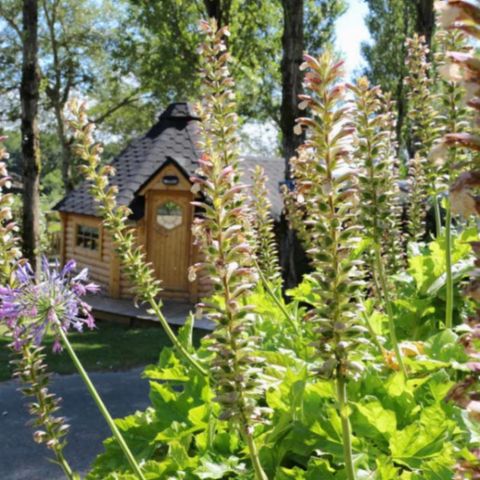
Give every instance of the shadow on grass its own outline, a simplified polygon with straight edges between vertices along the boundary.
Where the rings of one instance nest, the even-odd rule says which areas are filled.
[[[105,322],[98,322],[96,330],[68,334],[74,348],[87,371],[109,371],[124,370],[156,362],[163,347],[170,346],[170,341],[161,327],[157,326],[138,328],[132,328],[122,325]],[[50,371],[62,374],[74,373],[75,369],[68,355],[65,351],[59,354],[55,354],[51,351],[53,339],[49,336],[44,342],[47,363]],[[11,378],[12,370],[9,362],[13,358],[11,350],[8,348],[9,340],[0,334],[0,382]],[[201,331],[194,331],[194,342],[198,344],[205,332]]]

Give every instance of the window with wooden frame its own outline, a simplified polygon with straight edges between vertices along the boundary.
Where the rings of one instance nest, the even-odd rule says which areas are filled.
[[[88,225],[80,224],[76,224],[76,233],[75,244],[76,248],[80,248],[92,252],[100,252],[100,231],[99,227]]]

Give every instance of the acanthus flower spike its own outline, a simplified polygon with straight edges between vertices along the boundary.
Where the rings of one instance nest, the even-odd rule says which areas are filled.
[[[353,126],[349,107],[345,108],[345,86],[341,81],[341,63],[335,63],[329,52],[316,59],[306,55],[307,70],[305,86],[308,90],[310,117],[302,117],[296,121],[307,129],[307,139],[292,162],[292,174],[296,189],[285,194],[285,202],[290,222],[304,244],[314,269],[313,277],[316,283],[314,290],[316,299],[306,319],[314,325],[315,340],[312,345],[316,348],[319,362],[315,372],[320,376],[332,379],[337,387],[338,411],[341,419],[346,473],[348,480],[356,478],[352,456],[351,432],[346,387],[349,378],[359,376],[359,370],[351,366],[350,355],[360,344],[359,332],[363,331],[358,319],[359,303],[363,283],[357,264],[349,254],[358,246],[360,234],[357,221],[356,200],[357,193],[355,167],[352,163]]]
[[[203,83],[203,103],[196,108],[202,121],[200,125],[201,137],[199,149],[204,152],[197,173],[199,190],[203,197],[203,218],[195,223],[193,231],[203,260],[192,269],[192,277],[205,271],[210,273],[213,284],[214,294],[208,302],[203,302],[199,307],[216,326],[211,336],[212,341],[211,348],[215,355],[210,371],[212,376],[216,395],[215,399],[221,406],[220,418],[230,421],[241,434],[246,441],[256,480],[267,480],[260,461],[254,437],[256,424],[265,420],[265,410],[257,403],[266,388],[261,379],[262,359],[255,354],[255,341],[251,334],[253,328],[251,310],[246,302],[257,281],[254,247],[256,241],[252,233],[252,215],[244,186],[240,182],[241,173],[239,165],[236,106],[231,89],[233,82],[228,73],[228,57],[223,40],[224,30],[218,31],[214,20],[201,27],[206,37],[202,46],[201,64]]]
[[[410,188],[408,212],[408,227],[410,240],[421,241],[426,232],[426,215],[430,204],[427,200],[433,201],[435,215],[436,235],[440,236],[441,226],[441,219],[438,192],[440,187],[436,174],[437,170],[429,154],[435,143],[442,135],[441,117],[437,108],[437,95],[433,93],[433,79],[430,74],[432,64],[428,61],[429,51],[425,38],[416,34],[411,38],[407,39],[406,44],[408,52],[406,61],[409,74],[405,79],[405,85],[407,92],[408,107],[407,114],[407,122],[411,132],[414,154],[409,163],[409,180]]]
[[[377,295],[388,316],[391,345],[395,351],[397,362],[406,378],[406,372],[397,338],[391,292],[392,286],[389,282],[387,273],[393,273],[398,269],[402,255],[400,220],[399,202],[395,160],[394,155],[395,146],[394,139],[395,123],[389,112],[384,109],[389,100],[383,96],[379,88],[371,88],[367,79],[363,77],[349,87],[353,93],[353,115],[357,129],[354,141],[354,155],[358,168],[360,221],[364,228],[365,238],[369,240],[371,245],[366,251],[366,262],[369,267],[368,275],[373,279]]]
[[[472,247],[475,258],[475,268],[472,273],[472,277],[464,292],[475,303],[476,309],[475,313],[467,320],[467,324],[462,328],[469,330],[459,339],[464,348],[471,361],[467,364],[471,370],[465,377],[450,390],[447,399],[455,402],[465,409],[465,413],[470,421],[479,422],[478,385],[478,344],[472,340],[477,337],[480,317],[480,311],[478,307],[480,282],[479,283],[480,258],[478,242],[473,242]],[[450,200],[452,211],[468,216],[480,216],[480,201],[472,189],[480,185],[480,175],[478,160],[479,141],[478,130],[479,112],[475,111],[476,115],[472,127],[472,132],[459,132],[448,130],[444,138],[445,144],[469,150],[473,152],[470,170],[460,173],[450,187]],[[474,4],[460,0],[448,0],[444,9],[454,9],[461,12],[457,17],[453,28],[465,33],[472,33],[474,37],[478,37],[480,30],[480,9]],[[478,74],[472,75],[471,72],[477,70],[478,60],[459,52],[448,56],[452,59],[461,60],[463,65],[462,72],[466,81],[460,81],[467,91],[466,95],[470,102],[479,96],[480,92],[480,78]],[[460,460],[456,466],[454,480],[479,478],[480,470],[480,457],[478,448],[474,448],[468,452],[464,460]],[[465,65],[466,60],[470,66]]]

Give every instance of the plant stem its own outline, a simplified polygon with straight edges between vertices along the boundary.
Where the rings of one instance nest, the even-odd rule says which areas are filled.
[[[128,461],[132,469],[140,480],[145,480],[140,468],[129,448],[97,391],[71,345],[60,323],[58,322],[57,326],[63,342],[74,364],[87,387],[91,396],[94,400],[120,446]]]
[[[446,210],[445,244],[446,278],[446,308],[445,325],[447,329],[451,329],[453,326],[453,286],[452,263],[452,254],[451,250],[452,246],[451,217],[451,207],[449,199],[447,199]]]
[[[381,286],[389,323],[389,330],[391,342],[396,354],[397,360],[401,370],[406,379],[407,377],[407,373],[403,361],[396,334],[394,319],[393,308],[390,297],[380,250],[380,246],[376,243],[374,248],[375,250],[375,256],[376,268]]]
[[[434,210],[435,217],[436,237],[439,238],[441,234],[442,223],[441,222],[441,213],[440,206],[437,195],[435,194],[433,198]]]
[[[351,429],[349,418],[347,393],[345,377],[341,372],[339,366],[337,369],[337,396],[339,412],[342,428],[342,434],[344,457],[346,474],[347,480],[356,480],[356,476],[353,463]]]
[[[255,259],[255,265],[256,269],[259,274],[261,280],[267,292],[286,318],[286,319],[291,325],[294,329],[297,334],[299,333],[297,322],[291,317],[289,313],[286,309],[283,303],[278,297],[271,286],[270,283],[265,276],[259,266],[257,261]]]
[[[250,457],[255,473],[255,480],[268,480],[268,478],[264,471],[260,461],[256,444],[252,434],[247,430],[248,426],[247,428],[242,428],[244,437],[247,443],[248,448]]]
[[[68,480],[77,480],[79,477],[74,474],[70,466],[64,456],[62,452],[57,452],[56,455],[57,459],[56,459],[58,463],[62,469],[65,475]]]
[[[367,314],[363,311],[361,316],[362,316],[369,332],[369,333],[378,349],[383,354],[385,350],[378,338],[378,337],[371,324]]]
[[[199,374],[206,378],[208,377],[208,373],[192,355],[185,349],[176,336],[170,327],[159,306],[156,300],[153,296],[149,296],[147,300],[158,319],[164,330],[174,346],[184,358],[189,363],[196,369]]]

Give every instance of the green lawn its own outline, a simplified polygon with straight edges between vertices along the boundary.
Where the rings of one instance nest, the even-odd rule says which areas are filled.
[[[101,371],[122,370],[138,366],[142,366],[157,361],[161,349],[165,346],[169,346],[170,342],[162,328],[157,326],[138,328],[132,328],[119,324],[104,322],[99,322],[95,330],[82,333],[70,333],[69,337],[78,355],[87,371]],[[51,352],[52,338],[47,338],[45,342],[47,357],[47,362],[51,371],[63,374],[74,373],[75,370],[70,359],[65,351],[60,354],[55,354]],[[9,362],[12,358],[11,351],[7,346],[9,342],[0,330],[0,382],[11,378],[11,369]],[[194,332],[197,342],[205,332]]]

